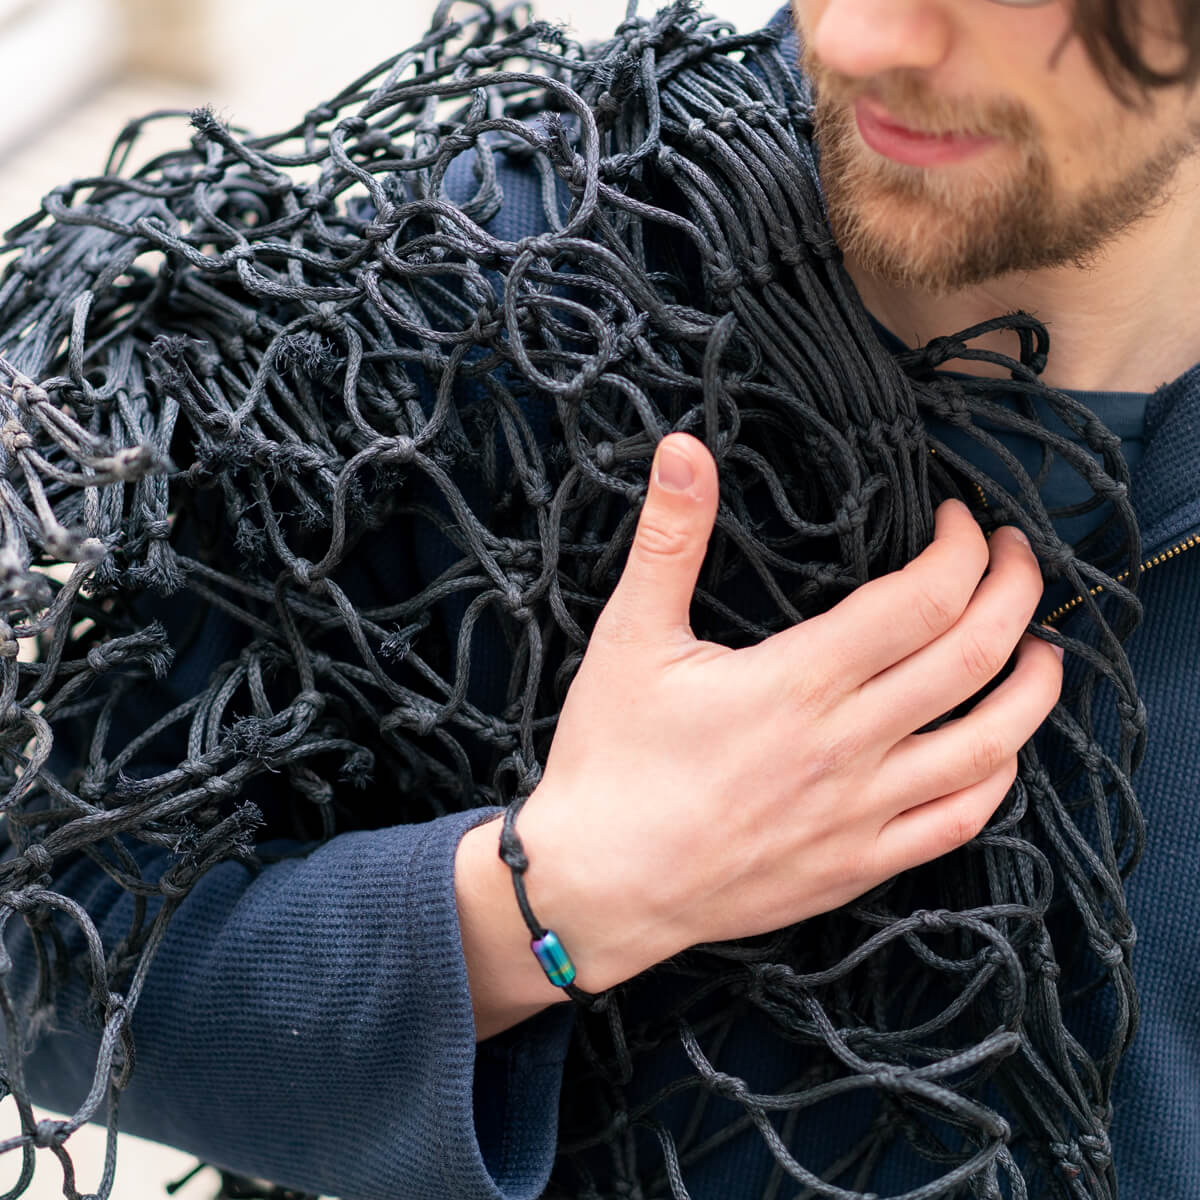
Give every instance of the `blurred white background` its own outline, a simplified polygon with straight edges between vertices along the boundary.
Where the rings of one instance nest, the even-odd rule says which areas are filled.
[[[329,4],[287,0],[0,0],[0,229],[37,210],[42,196],[58,183],[102,170],[110,143],[129,117],[162,108],[189,109],[210,102],[222,117],[263,133],[281,128],[391,52],[412,42],[425,27],[434,0],[334,0]],[[191,1157],[122,1135],[114,1200],[164,1200],[163,1184],[184,1175],[194,1163]],[[625,0],[533,0],[538,16],[567,23],[578,36],[591,39],[609,33],[624,16]],[[97,1188],[103,1171],[104,1137],[99,1129],[84,1129],[68,1143],[82,1193]],[[748,30],[766,23],[784,0],[706,0],[713,11]],[[51,1200],[62,1195],[61,1171],[50,1153],[42,1151],[28,1200]],[[205,1170],[179,1192],[181,1200],[206,1200],[216,1191],[216,1174]],[[11,1187],[21,1172],[19,1154],[0,1156],[0,1195]],[[20,1131],[12,1104],[0,1105],[0,1139]],[[186,121],[181,120],[169,144],[187,139]],[[651,11],[657,0],[642,0],[643,11]],[[403,1183],[397,1180],[397,1200],[403,1200]]]

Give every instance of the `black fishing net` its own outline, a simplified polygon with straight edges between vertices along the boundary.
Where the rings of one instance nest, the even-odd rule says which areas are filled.
[[[483,803],[518,803],[536,785],[566,690],[626,556],[656,442],[672,429],[702,437],[720,464],[721,509],[692,610],[697,636],[744,646],[832,605],[865,580],[900,567],[929,542],[936,503],[961,495],[987,528],[1014,521],[1029,534],[1050,586],[1079,597],[1068,622],[1038,632],[1068,649],[1066,691],[989,829],[960,853],[892,881],[837,912],[752,942],[698,948],[656,969],[649,1004],[645,980],[581,1003],[550,1195],[687,1197],[689,1171],[748,1129],[774,1167],[763,1196],[860,1197],[891,1154],[916,1163],[908,1197],[1115,1197],[1108,1131],[1112,1075],[1137,1019],[1122,879],[1139,854],[1142,822],[1128,778],[1142,750],[1144,717],[1122,648],[1139,611],[1125,578],[1139,551],[1118,439],[1076,402],[1041,385],[1045,331],[1019,314],[897,356],[883,348],[838,261],[814,178],[810,99],[784,55],[784,27],[742,35],[683,4],[621,25],[609,43],[587,49],[522,11],[479,3],[439,8],[426,36],[275,137],[247,137],[198,111],[187,146],[135,166],[146,117],[122,133],[105,174],[58,189],[10,235],[1,291],[0,750],[10,851],[0,868],[0,914],[31,927],[41,986],[26,1010],[0,975],[5,1089],[21,1115],[19,1196],[40,1150],[59,1157],[67,1197],[78,1195],[66,1142],[83,1121],[108,1120],[111,1155],[96,1195],[111,1194],[119,1095],[134,1068],[130,1018],[170,918],[202,873],[230,858],[252,866],[266,838],[420,820]],[[30,1036],[52,1036],[56,986],[67,969],[85,972],[103,1032],[93,1088],[67,1122],[37,1122],[21,1067]],[[753,1020],[805,1065],[789,1087],[766,1094],[718,1068],[723,1039]],[[133,924],[115,946],[53,881],[82,854],[138,898]],[[390,538],[439,545],[443,567],[410,595],[367,596],[357,572]],[[170,666],[196,627],[169,614],[216,611],[240,633],[206,679],[180,696]],[[1058,537],[1037,488],[1056,459],[1085,481],[1097,528],[1073,548]],[[801,1149],[806,1126],[836,1119],[849,1097],[866,1120],[832,1158]],[[506,649],[509,686],[485,706],[474,687],[483,635]],[[505,179],[521,175],[539,201],[537,223],[504,237]],[[639,1089],[643,1062],[673,1043],[691,1064],[670,1084]],[[1009,369],[1000,381],[936,371],[975,354]],[[1042,468],[1028,473],[1000,435],[1038,438]],[[973,337],[1011,328],[1015,358],[970,349]],[[138,846],[169,850],[168,868],[147,878]],[[1005,467],[985,472],[961,453],[966,436]],[[285,801],[269,808],[247,801],[251,785]],[[1072,1012],[1101,1012],[1084,1041]],[[687,1120],[663,1117],[686,1094]],[[85,952],[64,964],[70,936]]]

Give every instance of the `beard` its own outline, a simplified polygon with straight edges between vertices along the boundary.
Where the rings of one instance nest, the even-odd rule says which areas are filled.
[[[1196,150],[1196,129],[1164,142],[1115,173],[1092,180],[1083,195],[1065,195],[1057,182],[1032,114],[1016,103],[945,99],[929,94],[917,78],[902,72],[868,81],[842,77],[808,56],[805,67],[815,91],[815,138],[819,154],[819,172],[832,231],[845,256],[888,284],[940,294],[978,284],[1001,275],[1069,265],[1088,266],[1107,245],[1165,201],[1179,164]],[[869,149],[858,134],[853,101],[868,92],[899,122],[911,128],[995,137],[999,144],[953,167],[923,168],[895,162]],[[1113,142],[1114,128],[1098,124],[1084,134],[1096,145]]]

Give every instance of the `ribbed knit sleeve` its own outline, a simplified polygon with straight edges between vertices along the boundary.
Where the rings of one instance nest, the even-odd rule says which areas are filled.
[[[407,826],[342,834],[304,856],[273,863],[256,874],[228,863],[205,875],[173,917],[135,1013],[136,1068],[122,1102],[122,1129],[182,1148],[212,1164],[298,1188],[356,1200],[528,1200],[544,1191],[554,1153],[559,1088],[572,1016],[560,1005],[476,1051],[473,1019],[458,926],[453,883],[454,852],[463,833],[498,810],[486,809]],[[86,1028],[82,987],[72,983],[60,998],[57,1030],[43,1034],[27,1064],[32,1092],[45,1105],[72,1113],[85,1098],[94,1066],[97,1033]],[[86,862],[55,885],[83,902],[109,945],[129,926],[132,899]],[[28,992],[33,978],[27,934],[13,935],[16,980]]]

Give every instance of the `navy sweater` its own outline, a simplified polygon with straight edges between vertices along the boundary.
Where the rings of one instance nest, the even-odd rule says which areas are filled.
[[[137,1064],[122,1106],[123,1129],[183,1148],[216,1165],[350,1200],[518,1200],[539,1196],[546,1186],[555,1147],[559,1092],[573,1019],[561,1005],[477,1048],[455,909],[452,860],[462,832],[496,811],[482,810],[411,825],[348,834],[256,873],[228,863],[204,877],[173,919],[133,1018]],[[1172,559],[1143,577],[1146,618],[1129,649],[1152,723],[1149,749],[1137,781],[1149,824],[1149,850],[1129,889],[1140,938],[1134,962],[1143,1002],[1143,1026],[1119,1074],[1112,1136],[1125,1196],[1200,1197],[1200,972],[1200,907],[1195,864],[1200,861],[1200,756],[1194,716],[1200,708],[1200,557],[1200,553]],[[1133,492],[1148,555],[1175,545],[1200,528],[1200,365],[1149,397]],[[98,1037],[82,1016],[84,997],[68,989],[59,1010],[60,1027],[42,1034],[28,1063],[32,1091],[47,1106],[74,1112],[89,1090]],[[695,1200],[733,1200],[760,1195],[770,1162],[756,1133],[732,1141],[687,1180]],[[129,923],[131,899],[84,860],[55,882],[92,912],[109,946]],[[758,1026],[747,1024],[726,1049],[720,1065],[763,1090],[780,1083],[792,1066]],[[397,597],[437,576],[440,547],[424,544],[381,548],[372,581],[381,596]],[[505,179],[507,203],[492,225],[506,239],[540,229],[538,189],[511,167]],[[227,654],[230,633],[217,616],[175,670],[175,684],[190,687]],[[803,1161],[824,1161],[819,1149],[830,1131],[815,1124],[800,1129],[795,1153]],[[28,944],[19,930],[13,937],[18,985],[33,980]],[[881,1177],[874,1185],[883,1195],[915,1185],[915,1180]],[[650,1073],[674,1068],[669,1047]]]

